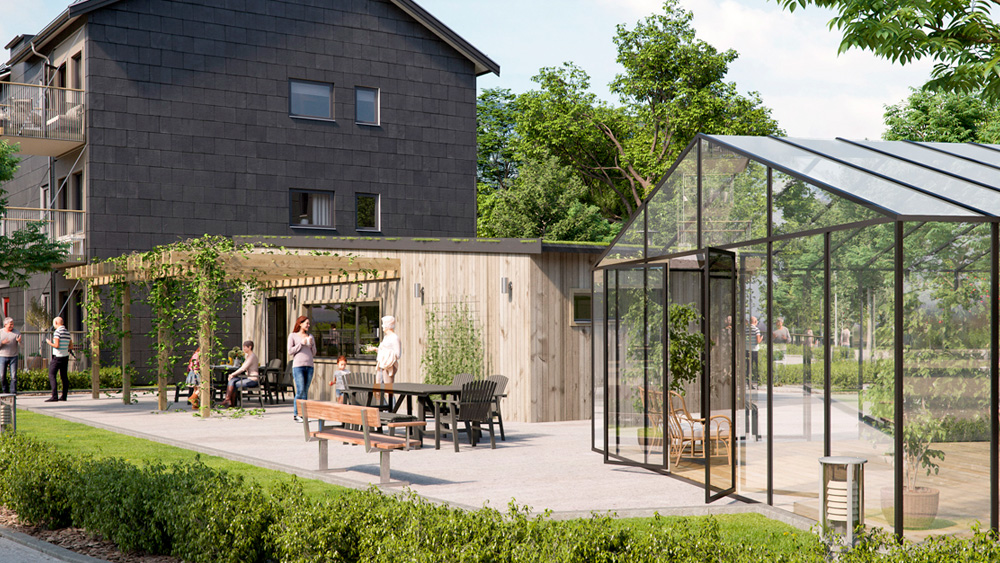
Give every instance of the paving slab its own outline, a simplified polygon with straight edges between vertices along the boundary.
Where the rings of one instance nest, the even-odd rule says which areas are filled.
[[[548,423],[505,423],[507,441],[497,440],[497,449],[491,450],[487,440],[475,448],[464,442],[456,454],[450,441],[444,441],[440,450],[434,448],[433,433],[419,450],[393,452],[391,458],[392,476],[423,497],[467,508],[490,507],[504,509],[512,501],[536,513],[548,510],[565,517],[609,511],[631,516],[662,514],[702,514],[708,512],[762,512],[761,505],[748,505],[736,499],[723,499],[706,506],[702,487],[642,469],[603,464],[603,456],[590,450],[590,420]],[[185,404],[173,403],[168,411],[158,412],[153,394],[138,394],[133,404],[124,404],[118,395],[93,399],[88,395],[71,395],[67,402],[45,403],[46,396],[18,396],[18,408],[206,453],[351,487],[366,487],[379,481],[379,456],[360,447],[330,444],[330,466],[343,472],[318,472],[318,444],[305,442],[302,425],[293,421],[290,403],[267,405],[261,416],[199,418]]]

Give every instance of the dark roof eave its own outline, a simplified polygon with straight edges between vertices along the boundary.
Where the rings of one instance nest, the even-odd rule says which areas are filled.
[[[433,33],[472,62],[477,77],[491,72],[499,76],[500,68],[498,64],[473,46],[435,17],[411,0],[391,0],[394,4],[415,19]],[[43,44],[59,30],[77,18],[104,7],[117,3],[122,0],[84,0],[72,4],[36,35],[33,41],[37,47]],[[12,65],[21,62],[31,55],[30,45],[27,45],[12,56],[8,64]]]
[[[31,45],[34,44],[37,49],[50,39],[56,35],[73,21],[75,17],[70,15],[70,10],[66,9],[22,47],[17,53],[12,54],[11,59],[5,64],[12,66],[29,58],[33,55]],[[22,35],[19,35],[7,45],[8,49]]]

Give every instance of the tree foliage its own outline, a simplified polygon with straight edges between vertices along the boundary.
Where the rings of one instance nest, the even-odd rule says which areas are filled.
[[[585,202],[586,189],[572,170],[559,164],[555,158],[551,157],[542,160],[530,159],[522,162],[520,174],[514,181],[510,189],[480,191],[481,217],[488,219],[481,224],[480,235],[491,237],[534,237],[559,241],[608,241],[617,233],[616,226],[605,220],[596,206]]]
[[[898,104],[887,107],[884,116],[887,129],[883,134],[884,140],[902,140],[936,142],[997,142],[998,124],[996,107],[973,95],[944,92],[932,92],[924,90],[913,90],[908,98]]]
[[[479,96],[477,102],[477,179],[479,183],[484,184],[493,189],[505,189],[509,187],[509,183],[517,174],[517,160],[515,142],[516,111],[515,107],[516,97],[509,89],[496,88],[484,90]]]
[[[12,223],[6,220],[8,229],[4,236],[0,238],[0,280],[5,280],[12,286],[26,286],[30,275],[50,272],[52,266],[65,260],[70,245],[51,240],[45,230],[45,223],[40,221],[26,222],[24,226],[15,230],[11,230]],[[12,179],[20,160],[13,156],[17,146],[13,146],[4,141],[0,141],[0,185]],[[7,218],[7,201],[6,192],[0,188],[0,218]]]
[[[991,11],[999,4],[997,0],[972,1],[938,0],[885,0],[874,2],[867,0],[777,0],[779,4],[790,11],[810,5],[832,9],[838,15],[829,21],[829,28],[843,31],[843,38],[839,49],[841,53],[853,48],[868,50],[885,59],[903,64],[929,57],[935,61],[931,77],[925,86],[930,89],[962,93],[982,93],[985,99],[995,102],[1000,100],[1000,27]]]
[[[663,3],[663,13],[650,16],[631,29],[619,24],[614,40],[623,70],[610,84],[611,91],[619,96],[621,106],[612,106],[589,92],[589,75],[571,62],[555,68],[543,68],[534,79],[541,89],[519,96],[517,131],[527,155],[549,153],[578,174],[595,202],[610,219],[619,219],[632,214],[696,133],[764,135],[780,131],[757,95],[740,96],[734,84],[723,81],[730,63],[739,55],[733,50],[722,52],[695,37],[691,14],[672,0]]]

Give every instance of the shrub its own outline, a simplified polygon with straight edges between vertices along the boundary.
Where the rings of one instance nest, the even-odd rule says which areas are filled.
[[[36,369],[34,370],[19,370],[17,376],[18,391],[46,391],[50,389],[47,369]],[[101,367],[100,372],[100,388],[113,389],[122,388],[121,367]],[[91,371],[75,371],[68,373],[70,389],[91,389]]]
[[[52,447],[32,441],[18,434],[7,433],[0,440],[0,500],[4,505],[18,514],[19,519],[27,523],[56,528],[68,526],[71,521],[69,492],[77,483],[77,474],[69,458],[59,453]]]

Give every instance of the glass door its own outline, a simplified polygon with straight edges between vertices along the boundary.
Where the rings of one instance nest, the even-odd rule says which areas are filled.
[[[734,321],[737,317],[736,258],[734,253],[708,247],[703,264],[703,332],[705,339],[701,402],[702,444],[705,460],[706,502],[711,502],[735,492],[736,474],[736,449],[734,422],[736,418],[736,369],[737,347]]]

